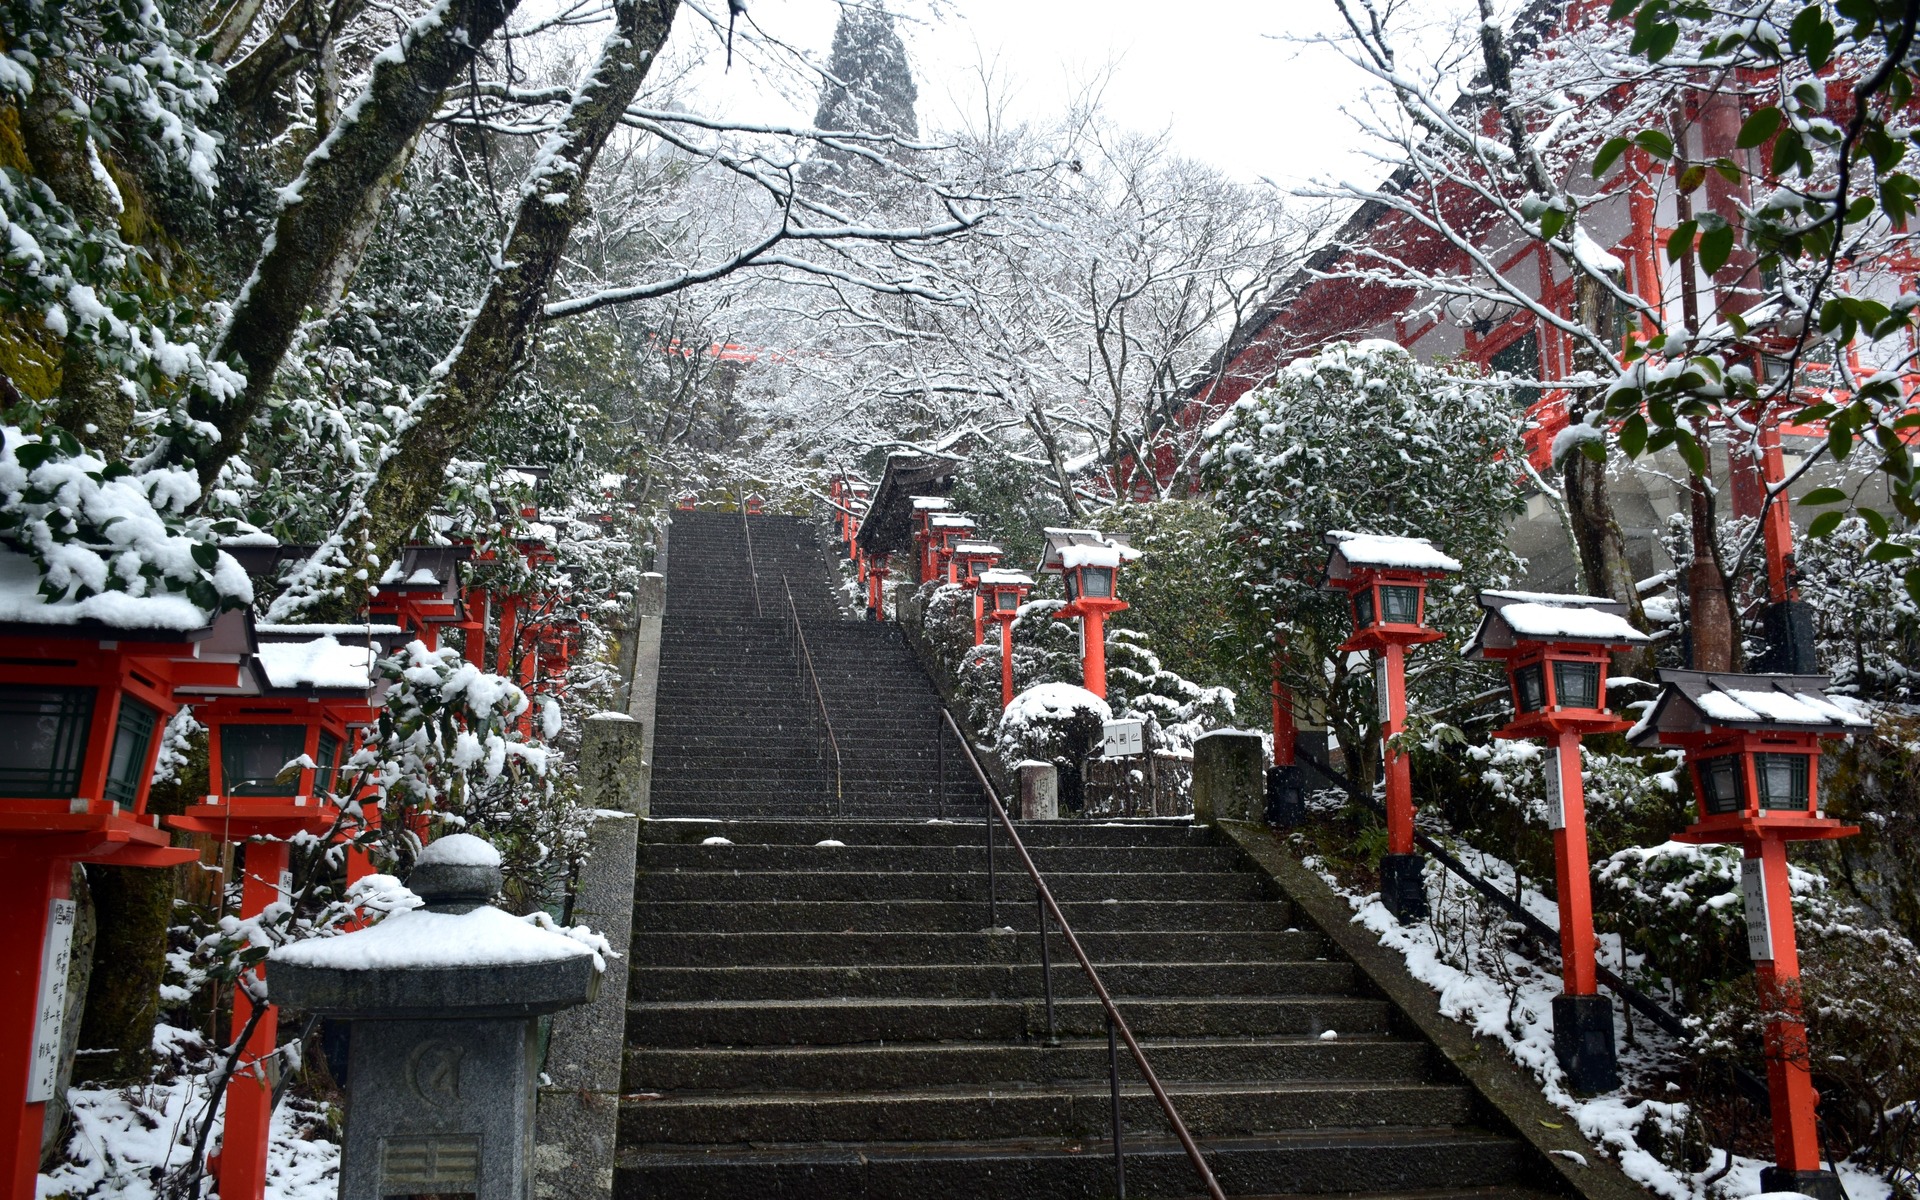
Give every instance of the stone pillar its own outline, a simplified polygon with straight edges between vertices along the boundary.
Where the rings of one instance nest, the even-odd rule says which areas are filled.
[[[665,579],[663,574],[650,572],[640,575],[636,589],[633,640],[635,644],[634,667],[628,692],[627,713],[640,727],[638,791],[637,807],[622,811],[634,811],[644,816],[648,813],[657,701],[662,625],[666,603]]]
[[[1262,820],[1264,805],[1264,746],[1260,734],[1239,730],[1221,730],[1204,735],[1195,742],[1192,792],[1196,822],[1211,823],[1223,820],[1256,822]]]
[[[649,799],[645,785],[646,765],[642,753],[646,724],[625,713],[601,712],[584,720],[578,771],[583,801],[594,808],[613,810],[642,817],[649,815]]]
[[[1019,788],[1019,816],[1027,820],[1053,820],[1058,818],[1058,769],[1052,764],[1028,760],[1020,763],[1017,769]]]

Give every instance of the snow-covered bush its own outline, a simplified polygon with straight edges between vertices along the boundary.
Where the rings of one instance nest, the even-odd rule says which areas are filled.
[[[1078,812],[1084,805],[1084,769],[1087,758],[1101,746],[1104,724],[1114,716],[1108,704],[1086,689],[1066,683],[1041,683],[1017,694],[1000,716],[995,747],[1003,762],[1039,761],[1053,764],[1059,771],[1059,797],[1063,813]]]
[[[1151,731],[1151,749],[1190,752],[1194,741],[1203,733],[1232,723],[1235,697],[1228,687],[1202,687],[1165,668],[1149,647],[1147,635],[1137,630],[1119,628],[1110,630],[1107,641],[1107,669],[1108,701],[1118,718],[1145,718]]]
[[[1328,551],[1322,535],[1338,529],[1427,538],[1463,563],[1463,570],[1429,589],[1428,622],[1450,639],[1415,656],[1407,685],[1415,708],[1434,707],[1476,694],[1494,678],[1488,669],[1452,653],[1477,624],[1476,591],[1512,582],[1521,565],[1506,544],[1507,523],[1520,509],[1522,494],[1514,463],[1523,452],[1524,414],[1506,391],[1414,360],[1408,352],[1387,341],[1334,344],[1279,371],[1272,383],[1243,397],[1206,431],[1202,473],[1215,505],[1226,514],[1226,537],[1234,568],[1236,612],[1249,653],[1279,657],[1282,680],[1309,709],[1323,714],[1351,764],[1372,764],[1378,757],[1372,678],[1365,661],[1336,649],[1351,630],[1345,603],[1320,587]]]
[[[1920,611],[1902,582],[1906,559],[1870,558],[1867,553],[1880,540],[1861,517],[1848,517],[1826,538],[1804,538],[1797,548],[1801,598],[1808,602],[1814,620],[1819,660],[1833,678],[1837,689],[1870,699],[1905,700],[1920,690],[1914,667],[1920,660]],[[1893,531],[1888,543],[1920,551],[1920,534]]]

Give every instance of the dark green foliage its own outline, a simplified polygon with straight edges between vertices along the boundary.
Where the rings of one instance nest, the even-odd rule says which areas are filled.
[[[1067,511],[1052,488],[1036,487],[1037,467],[990,442],[983,442],[957,469],[951,498],[957,510],[971,515],[979,522],[982,533],[1005,551],[1004,563],[1011,568],[1031,572],[1039,562],[1044,548],[1044,528],[1071,524]]]
[[[911,140],[919,134],[916,113],[917,89],[903,44],[895,30],[893,17],[880,6],[844,5],[840,11],[814,126],[820,129],[892,134]]]

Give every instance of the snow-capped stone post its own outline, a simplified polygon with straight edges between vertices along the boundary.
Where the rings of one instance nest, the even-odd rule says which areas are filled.
[[[914,582],[924,584],[935,577],[931,547],[934,541],[930,520],[936,515],[951,510],[952,502],[943,496],[911,496],[910,500],[913,518],[913,533],[917,559],[917,576]]]
[[[194,849],[171,847],[169,837],[145,811],[155,760],[183,685],[236,689],[251,641],[245,609],[219,606],[245,603],[251,596],[246,574],[229,555],[165,530],[136,487],[69,476],[47,490],[62,490],[61,504],[93,521],[113,518],[102,540],[113,543],[115,571],[129,557],[174,576],[193,570],[194,596],[143,579],[140,591],[83,589],[54,601],[41,594],[41,565],[9,548],[0,547],[0,857],[7,861],[0,878],[0,1123],[0,1200],[32,1200],[47,1106],[60,1079],[69,955],[76,912],[70,893],[72,863],[167,869],[197,859]],[[80,576],[82,550],[73,543],[64,561]],[[10,447],[0,469],[27,476],[31,468],[14,468]]]
[[[243,675],[244,691],[180,689],[194,705],[194,717],[209,730],[209,795],[165,822],[172,828],[245,846],[239,918],[249,920],[290,896],[290,838],[324,837],[340,829],[340,789],[353,783],[339,777],[356,732],[374,720],[383,686],[376,687],[372,668],[379,655],[402,635],[398,626],[326,626],[256,625],[258,643]],[[256,1200],[264,1195],[277,1037],[277,1007],[268,1005],[250,1034],[227,1086],[222,1146],[216,1170],[221,1197]],[[233,1029],[246,1028],[264,972],[258,965],[234,991]]]
[[[522,1200],[533,1193],[529,1179],[538,1061],[538,1017],[589,1002],[603,967],[604,940],[554,929],[551,920],[517,918],[486,903],[501,887],[500,857],[493,847],[472,835],[454,834],[423,849],[408,883],[425,907],[394,913],[373,926],[335,937],[310,939],[279,947],[269,957],[275,1000],[289,1008],[349,1023],[346,1120],[338,1196],[343,1200],[381,1200],[395,1196],[463,1194],[478,1200]]]
[[[984,639],[984,596],[981,590],[982,576],[997,567],[1003,554],[1001,548],[993,543],[972,539],[961,539],[954,543],[949,561],[950,581],[973,590],[974,646],[980,645]]]
[[[1344,652],[1373,651],[1385,774],[1388,848],[1381,861],[1381,892],[1383,905],[1401,921],[1424,919],[1428,912],[1423,877],[1425,858],[1414,852],[1413,805],[1410,768],[1406,755],[1393,744],[1406,724],[1405,657],[1408,647],[1442,639],[1443,634],[1423,624],[1427,582],[1461,570],[1461,564],[1424,539],[1332,531],[1323,536],[1331,549],[1326,570],[1327,586],[1348,593],[1356,633],[1338,648]]]
[[[1494,735],[1501,738],[1542,738],[1547,744],[1544,766],[1547,818],[1555,850],[1557,895],[1564,992],[1553,1000],[1554,1051],[1574,1091],[1594,1093],[1612,1090],[1619,1083],[1611,1001],[1598,995],[1580,741],[1584,735],[1625,731],[1629,726],[1606,709],[1609,654],[1646,644],[1647,637],[1627,623],[1625,604],[1605,598],[1489,590],[1480,593],[1479,602],[1488,612],[1463,652],[1504,663],[1513,693],[1515,719]]]
[[[1106,536],[1095,530],[1045,528],[1046,548],[1037,573],[1061,575],[1068,603],[1055,614],[1061,618],[1080,618],[1082,626],[1084,688],[1103,699],[1107,693],[1104,645],[1104,620],[1108,614],[1123,611],[1129,606],[1117,597],[1117,579],[1122,563],[1139,558],[1141,554],[1120,538]]]
[[[1750,955],[1754,961],[1761,1008],[1768,1014],[1764,1037],[1776,1162],[1761,1173],[1762,1192],[1796,1192],[1822,1200],[1844,1200],[1838,1176],[1821,1168],[1809,1043],[1803,1016],[1786,847],[1788,841],[1837,839],[1859,831],[1825,815],[1818,802],[1820,742],[1871,727],[1869,722],[1826,695],[1827,678],[1808,675],[1744,675],[1663,669],[1661,692],[1627,738],[1635,743],[1682,747],[1697,797],[1697,819],[1673,839],[1688,844],[1739,844],[1744,850],[1741,878]]]
[[[991,569],[981,572],[976,600],[976,613],[984,604],[991,619],[1000,626],[1003,710],[1012,702],[1014,696],[1013,647],[1011,627],[1035,582],[1027,573],[1007,569]]]
[[[1054,764],[1026,759],[1017,765],[1020,815],[1023,820],[1054,820],[1058,818],[1059,798],[1059,770]]]

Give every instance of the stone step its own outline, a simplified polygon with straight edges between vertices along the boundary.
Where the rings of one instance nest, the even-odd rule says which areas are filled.
[[[629,1004],[629,1029],[645,1029],[647,1044],[659,1046],[834,1045],[921,1041],[1003,1041],[1044,1037],[1047,1027],[1042,997],[1026,999],[880,997],[760,1000],[636,1001]],[[1202,997],[1184,996],[1155,997],[1115,996],[1115,1002],[1137,1037],[1212,1037],[1339,1033],[1378,1035],[1388,1032],[1389,1009],[1384,1001],[1346,996]],[[1056,997],[1054,1026],[1060,1036],[1104,1036],[1104,1010],[1091,998]]]
[[[989,879],[985,872],[762,871],[748,872],[727,869],[725,846],[715,846],[711,872],[681,869],[643,873],[638,882],[637,895],[640,899],[689,900],[725,896],[731,904],[751,900],[928,900],[985,901]],[[1271,895],[1262,878],[1250,872],[1191,872],[1160,874],[1050,871],[1045,876],[1048,888],[1058,901],[1129,902],[1154,900],[1248,901]],[[994,879],[1002,902],[1031,903],[1036,895],[1032,879],[1012,861]]]
[[[645,823],[641,836],[643,843],[698,843],[715,832],[705,826],[724,823],[727,838],[739,845],[813,845],[826,838],[852,845],[967,845],[984,847],[986,830],[980,817],[904,822],[897,820],[745,820],[735,821],[719,819],[651,820]],[[1184,818],[1102,821],[1060,820],[1014,822],[1028,849],[1055,846],[1216,846],[1222,844],[1212,830]],[[995,842],[1000,849],[1011,852],[1004,830],[995,828]]]
[[[979,964],[768,965],[753,963],[692,967],[665,967],[635,963],[628,996],[635,1001],[693,1001],[720,995],[736,1000],[875,998],[937,998],[959,995],[982,999],[1025,999],[1042,995],[1037,936],[1027,942],[1031,963]],[[1148,963],[1121,961],[1095,963],[1102,981],[1113,994],[1229,996],[1323,996],[1352,994],[1358,984],[1351,963],[1326,961],[1247,963],[1194,962]],[[1052,970],[1055,999],[1093,995],[1084,972],[1057,936]]]
[[[696,1048],[628,1047],[623,1088],[627,1092],[839,1089],[868,1091],[925,1086],[929,1081],[981,1085],[1106,1080],[1108,1067],[1107,1042],[1102,1038],[1064,1040],[1052,1048],[1040,1042]],[[1434,1062],[1430,1048],[1415,1039],[1345,1034],[1333,1042],[1312,1036],[1146,1040],[1141,1043],[1157,1075],[1189,1082],[1242,1080],[1419,1081],[1428,1079]]]
[[[988,907],[984,900],[963,902],[947,900],[843,900],[731,902],[720,895],[685,901],[643,901],[636,905],[636,926],[670,932],[709,930],[716,932],[797,932],[857,930],[880,932],[980,932],[988,925]],[[1134,901],[1119,903],[1061,901],[1060,908],[1076,933],[1136,930],[1166,931],[1197,930],[1282,931],[1293,924],[1289,906],[1277,902],[1179,901]],[[1001,902],[997,907],[998,924],[1019,931],[1038,933],[1037,904],[1030,900]]]
[[[1034,963],[1038,958],[1037,932],[1022,938],[973,933],[881,933],[858,931],[722,933],[642,930],[632,938],[632,962],[638,967],[720,967],[748,964],[807,964],[825,967],[898,964]],[[1083,948],[1096,964],[1124,960],[1147,963],[1184,962],[1201,945],[1215,962],[1307,961],[1331,957],[1326,940],[1314,931],[1130,930],[1099,932],[1075,931]]]
[[[1110,1087],[1105,1079],[1069,1086],[1006,1087],[984,1090],[962,1086],[877,1093],[817,1092],[690,1094],[623,1101],[620,1113],[620,1139],[634,1145],[848,1142],[867,1143],[1097,1138],[1111,1130]],[[1470,1116],[1469,1092],[1462,1086],[1376,1081],[1363,1090],[1342,1082],[1276,1084],[1237,1082],[1165,1084],[1169,1097],[1191,1133],[1198,1137],[1241,1136],[1328,1127],[1350,1129],[1456,1123]],[[1124,1137],[1153,1137],[1165,1131],[1164,1112],[1128,1062],[1121,1086],[1121,1120]]]
[[[820,868],[843,871],[975,871],[984,869],[984,843],[969,846],[781,845],[738,844],[726,848],[725,866],[735,870],[796,870]],[[1049,845],[1029,847],[1041,872],[1160,872],[1237,871],[1243,866],[1239,852],[1227,847],[1205,846],[1154,847]],[[697,845],[653,843],[641,846],[640,863],[643,869],[710,868],[714,863],[714,849]]]
[[[848,1200],[927,1200],[931,1196],[1024,1200],[1111,1196],[1114,1188],[1110,1146],[1104,1135],[1079,1139],[933,1144],[804,1145],[754,1148],[622,1149],[613,1189],[618,1200],[765,1200],[795,1197],[836,1197]],[[1239,1139],[1207,1139],[1200,1148],[1228,1196],[1262,1193],[1315,1194],[1511,1186],[1526,1166],[1521,1144],[1511,1137],[1443,1126],[1411,1129],[1306,1131]],[[1194,1195],[1199,1191],[1192,1164],[1173,1138],[1137,1139],[1126,1144],[1127,1192],[1137,1200]]]

